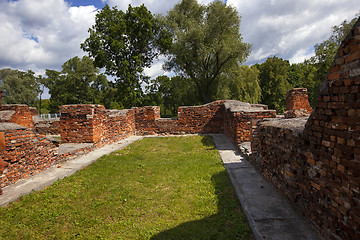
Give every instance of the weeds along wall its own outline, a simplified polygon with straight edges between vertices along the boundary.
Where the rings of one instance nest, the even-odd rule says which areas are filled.
[[[327,76],[320,88],[319,98],[313,111],[308,120],[304,118],[300,119],[278,119],[259,122],[253,136],[251,161],[267,179],[284,192],[295,204],[297,208],[313,225],[318,232],[326,239],[360,239],[360,98],[360,19],[359,19],[341,45]]]

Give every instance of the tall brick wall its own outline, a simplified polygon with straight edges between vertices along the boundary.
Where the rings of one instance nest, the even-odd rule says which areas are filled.
[[[8,122],[15,123],[21,126],[32,128],[34,127],[33,116],[32,110],[26,105],[20,104],[10,104],[8,105],[1,105],[0,108],[0,122]]]
[[[311,164],[308,169],[314,173],[310,181],[312,185],[312,210],[309,215],[319,227],[323,234],[330,238],[338,237],[344,239],[355,239],[360,237],[360,111],[360,18],[340,46],[326,79],[320,88],[320,94],[314,110],[307,123],[304,133],[310,144],[309,152],[307,161]]]
[[[321,85],[318,101],[309,119],[288,119],[260,122],[256,129],[252,143],[252,151],[251,160],[266,177],[293,200],[298,209],[313,225],[325,239],[360,239],[360,98],[360,18],[340,47],[326,79]]]

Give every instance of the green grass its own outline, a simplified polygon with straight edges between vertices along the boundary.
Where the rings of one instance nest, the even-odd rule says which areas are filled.
[[[0,239],[253,239],[251,231],[243,214],[231,183],[210,137],[192,136],[194,137],[148,138],[137,142],[122,150],[103,157],[85,169],[65,179],[59,181],[42,191],[35,192],[18,202],[0,209]]]

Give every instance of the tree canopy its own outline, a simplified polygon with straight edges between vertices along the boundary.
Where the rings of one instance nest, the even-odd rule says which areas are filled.
[[[167,52],[168,60],[165,65],[165,69],[174,71],[181,76],[185,78],[189,78],[194,84],[203,102],[207,102],[215,100],[221,81],[229,80],[224,74],[230,69],[244,62],[250,52],[250,44],[244,43],[240,33],[240,17],[235,8],[218,1],[213,1],[206,6],[198,3],[196,0],[182,0],[161,20],[172,35],[173,41]]]
[[[0,69],[0,88],[5,90],[2,103],[5,104],[26,104],[30,106],[35,106],[37,102],[38,86],[36,79],[34,75],[35,73],[31,71],[25,72],[17,70],[9,69]]]
[[[81,44],[81,48],[94,58],[94,63],[96,67],[105,68],[105,73],[115,77],[116,83],[118,101],[122,103],[125,107],[129,107],[140,104],[142,92],[141,84],[149,79],[143,73],[144,67],[150,67],[153,60],[170,42],[169,36],[149,10],[143,5],[136,7],[129,6],[126,12],[105,5],[105,7],[96,14],[95,24],[89,30],[90,36]]]
[[[256,65],[260,72],[259,76],[261,91],[262,91],[261,102],[264,104],[268,105],[270,109],[275,109],[280,112],[283,112],[285,109],[285,98],[287,91],[291,89],[292,87],[288,80],[288,73],[290,66],[289,60],[284,60],[280,58],[276,57],[266,59],[268,60],[265,63]]]
[[[67,104],[86,104],[103,103],[102,94],[102,90],[105,90],[108,85],[105,75],[99,74],[99,70],[95,67],[91,58],[84,56],[83,58],[75,57],[69,60],[62,65],[62,72],[47,69],[46,72],[47,77],[44,85],[49,88],[49,93],[51,94],[50,103],[50,112],[57,112],[59,106]]]

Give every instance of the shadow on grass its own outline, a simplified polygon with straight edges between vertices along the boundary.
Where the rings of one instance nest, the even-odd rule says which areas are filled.
[[[237,198],[234,190],[226,172],[224,171],[212,176],[212,181],[215,187],[215,192],[218,199],[218,213],[200,220],[184,223],[174,228],[162,232],[152,237],[153,240],[167,239],[254,239],[245,217],[241,210],[240,204]]]

